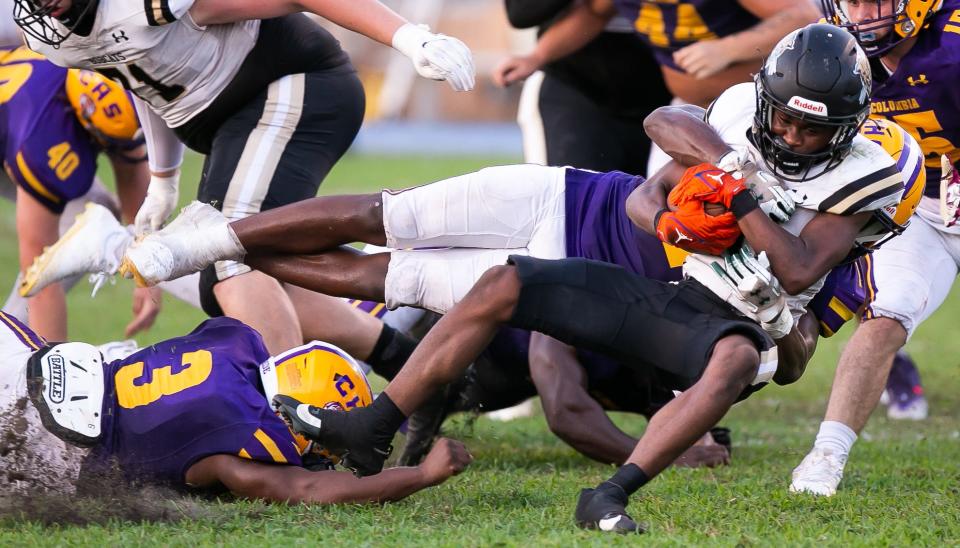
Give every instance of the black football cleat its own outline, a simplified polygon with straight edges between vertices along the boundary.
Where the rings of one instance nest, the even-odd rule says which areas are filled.
[[[585,529],[596,529],[606,532],[613,532],[623,534],[634,533],[638,534],[646,531],[626,513],[627,495],[620,489],[621,496],[612,494],[607,490],[589,488],[581,490],[575,513],[575,519],[578,526]]]
[[[303,403],[289,396],[278,394],[273,397],[273,406],[292,430],[315,442],[333,454],[341,457],[343,466],[351,470],[358,476],[372,475],[380,472],[386,459],[392,451],[389,441],[381,447],[376,446],[364,425],[363,407],[349,412],[322,408]]]

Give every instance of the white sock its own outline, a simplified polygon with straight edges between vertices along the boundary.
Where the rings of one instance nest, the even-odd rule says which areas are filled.
[[[857,438],[857,434],[851,429],[843,423],[835,421],[823,421],[815,440],[814,447],[828,450],[835,455],[847,457],[851,448]]]

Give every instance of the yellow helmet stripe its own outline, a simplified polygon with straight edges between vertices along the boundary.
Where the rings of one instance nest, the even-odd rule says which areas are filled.
[[[252,459],[251,455],[243,448],[242,447],[238,454],[240,457],[253,460]]]
[[[286,463],[287,460],[275,442],[261,429],[257,429],[254,436],[263,446],[273,459],[275,462],[282,463]]]
[[[43,186],[29,168],[23,158],[22,152],[18,152],[16,158],[17,167],[24,181],[39,194],[55,203],[60,203],[61,199],[56,196]]]

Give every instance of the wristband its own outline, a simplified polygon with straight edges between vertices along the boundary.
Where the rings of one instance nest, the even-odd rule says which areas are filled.
[[[663,214],[664,214],[670,211],[666,208],[661,208],[655,215],[653,222],[653,228],[654,232],[658,232],[658,226],[661,218]]]
[[[750,191],[745,190],[735,195],[731,200],[729,209],[733,213],[737,220],[739,220],[754,210],[760,208],[759,203]]]

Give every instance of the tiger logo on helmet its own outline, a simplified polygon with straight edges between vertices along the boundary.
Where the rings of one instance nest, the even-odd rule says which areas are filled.
[[[821,8],[828,22],[843,27],[854,35],[869,57],[880,56],[906,39],[917,35],[928,19],[941,8],[944,0],[889,0],[873,2],[877,8],[876,16],[856,23],[852,21],[847,10],[848,0],[821,0]],[[888,14],[884,11],[886,1],[892,4]],[[890,29],[885,33],[881,32]]]
[[[114,151],[132,150],[145,142],[137,117],[134,105],[128,93],[117,83],[93,71],[78,69],[69,69],[64,83],[67,97],[79,122],[104,149]]]
[[[862,246],[867,251],[877,248],[891,238],[900,234],[905,230],[923,195],[926,182],[926,172],[924,168],[924,156],[919,145],[913,137],[897,124],[886,119],[877,117],[867,119],[860,130],[860,134],[879,145],[894,159],[903,179],[904,189],[900,202],[896,205],[876,210],[871,220],[857,238],[858,247]]]
[[[304,403],[324,408],[348,411],[355,408],[368,406],[373,400],[372,390],[362,369],[350,355],[334,345],[317,341],[291,349],[268,360],[260,365],[260,375],[267,401],[272,401],[275,394],[288,395]],[[301,435],[292,432],[298,449],[302,455],[313,452],[324,454],[323,450]]]

